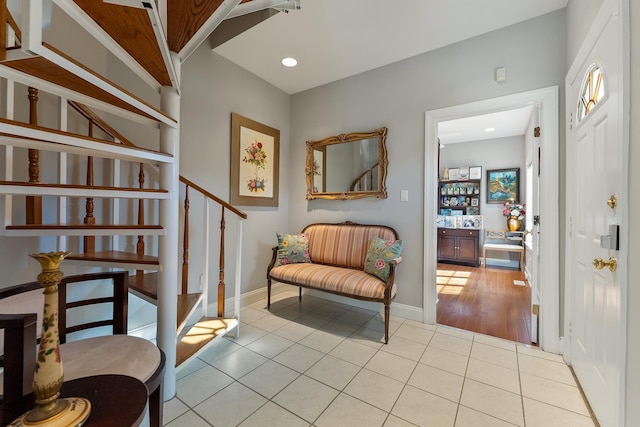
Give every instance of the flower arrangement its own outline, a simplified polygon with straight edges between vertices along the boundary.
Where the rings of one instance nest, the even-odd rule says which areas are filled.
[[[514,217],[522,221],[526,213],[525,208],[525,204],[522,204],[512,199],[511,199],[504,203],[504,207],[502,212],[503,216],[508,217]]]
[[[247,182],[247,187],[250,192],[264,192],[265,190],[266,179],[259,176],[258,171],[266,168],[267,158],[266,152],[263,149],[263,145],[260,141],[256,140],[244,149],[246,154],[242,160],[245,163],[255,166],[255,177],[249,178]]]
[[[267,157],[265,151],[261,148],[263,148],[263,144],[257,140],[245,148],[246,155],[243,157],[242,161],[250,164],[256,166],[256,169],[264,169],[266,164],[266,159]]]

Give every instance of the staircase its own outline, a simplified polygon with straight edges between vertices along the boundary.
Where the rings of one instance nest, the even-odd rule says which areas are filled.
[[[73,250],[65,262],[79,268],[130,271],[130,292],[157,306],[157,343],[167,356],[167,365],[180,366],[228,331],[238,331],[242,229],[245,214],[178,173],[179,166],[172,153],[179,153],[178,121],[180,105],[179,66],[228,16],[237,17],[275,5],[260,7],[250,0],[203,3],[197,0],[122,1],[104,2],[89,0],[52,0],[59,7],[148,85],[158,91],[160,109],[115,84],[43,39],[43,0],[22,0],[22,17],[15,20],[5,0],[0,0],[0,82],[3,86],[0,125],[0,145],[4,147],[4,176],[0,184],[0,194],[5,202],[0,236],[29,237],[35,236],[56,239],[57,250]],[[225,310],[225,214],[232,215],[236,232],[231,245],[236,254],[234,310]],[[216,313],[209,316],[209,278],[210,250],[217,236],[218,279],[215,287]],[[114,129],[127,122],[148,127],[151,137],[137,145]],[[198,254],[201,270],[189,273],[189,246],[194,236],[206,236]],[[172,396],[175,389],[175,368],[167,367],[164,396]],[[28,121],[16,119],[27,115],[17,109],[24,104],[23,95],[28,98]],[[208,226],[218,211],[220,227],[214,231]],[[189,211],[194,199],[203,210],[195,213]],[[193,233],[188,224],[195,214],[198,225]],[[38,123],[44,108],[48,127]],[[45,95],[47,102],[39,107],[38,98]],[[297,3],[293,0],[282,0],[282,4]],[[52,128],[52,116],[59,125]],[[183,222],[178,226],[181,210]]]

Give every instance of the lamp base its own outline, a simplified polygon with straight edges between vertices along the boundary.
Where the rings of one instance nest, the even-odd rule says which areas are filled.
[[[36,420],[31,420],[29,416],[33,411],[39,409],[37,407],[24,414],[7,426],[10,427],[31,427],[36,426],[59,427],[79,427],[83,425],[90,415],[91,407],[89,400],[77,397],[71,397],[73,398],[58,399],[58,405],[64,407],[60,411],[48,418]]]

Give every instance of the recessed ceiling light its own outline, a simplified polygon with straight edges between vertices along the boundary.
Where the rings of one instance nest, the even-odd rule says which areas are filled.
[[[295,58],[291,57],[286,57],[281,60],[281,62],[284,66],[289,67],[294,67],[297,65],[297,61]]]
[[[485,132],[491,132],[495,131],[495,128],[492,127],[484,129]]]

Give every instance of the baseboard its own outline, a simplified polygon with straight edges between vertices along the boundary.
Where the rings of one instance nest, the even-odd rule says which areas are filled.
[[[370,302],[358,300],[312,289],[303,289],[304,294],[327,300],[383,313],[384,308],[381,303]],[[391,315],[405,319],[419,322],[423,322],[424,314],[422,308],[393,302],[390,308]],[[267,298],[267,293],[266,288],[260,289],[241,294],[240,299],[240,307],[246,306]],[[129,331],[129,335],[136,336],[150,340],[155,340],[156,334],[156,324],[152,323]],[[272,296],[286,291],[297,290],[297,287],[280,283],[274,283],[272,286]],[[225,298],[225,306],[228,312],[232,312],[235,302],[235,297]],[[209,313],[216,313],[217,309],[217,303],[213,303],[208,306]],[[193,320],[201,317],[201,309],[196,309],[193,315]]]
[[[128,331],[128,335],[134,336],[146,339],[152,341],[156,340],[156,334],[157,330],[156,323],[151,323],[153,324],[148,324]]]
[[[519,267],[519,263],[518,261],[514,261],[502,259],[488,258],[487,261],[487,266],[492,267],[490,266],[501,267],[514,268],[518,269]],[[481,261],[481,265],[485,265],[482,263]]]

